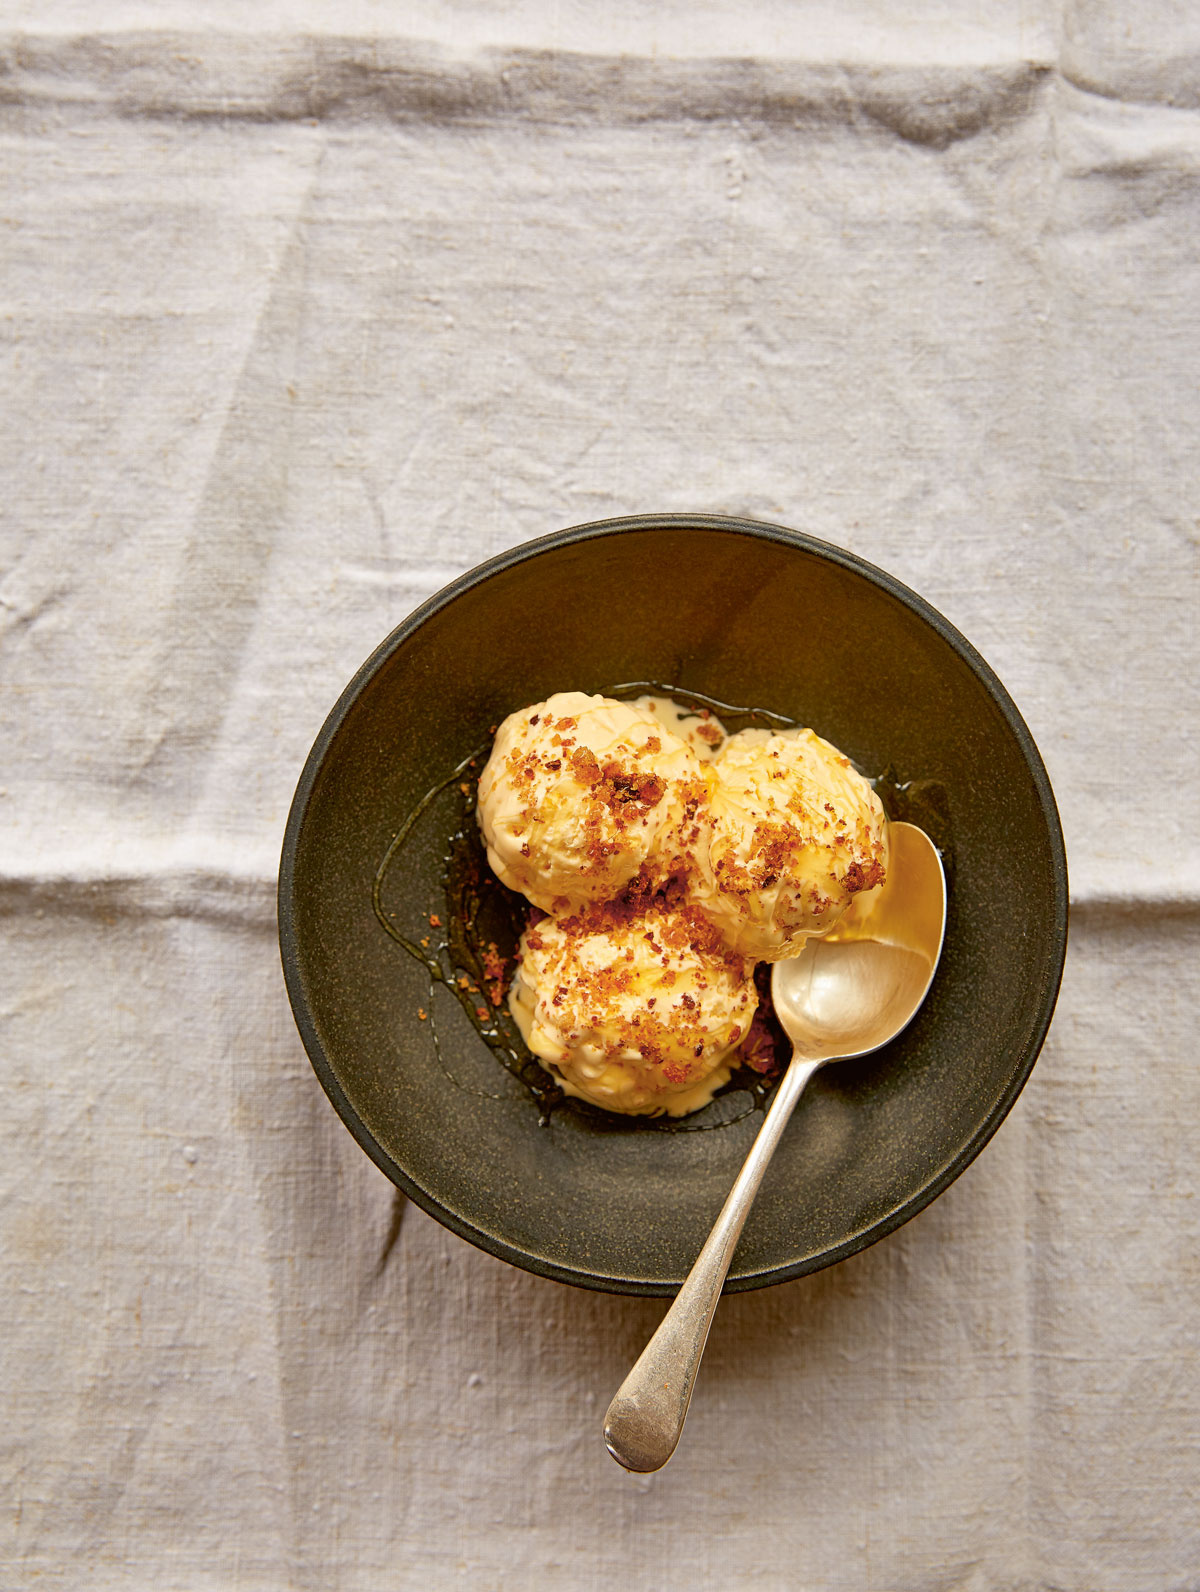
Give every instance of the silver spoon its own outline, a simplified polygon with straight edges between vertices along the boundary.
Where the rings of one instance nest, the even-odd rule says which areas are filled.
[[[912,824],[891,823],[887,881],[856,904],[828,937],[808,941],[799,956],[774,964],[772,1002],[795,1051],[758,1135],[710,1235],[675,1300],[609,1406],[603,1431],[610,1454],[629,1471],[650,1472],[662,1468],[677,1447],[707,1338],[737,1242],[764,1173],[796,1103],[812,1075],[828,1061],[862,1056],[882,1047],[906,1027],[923,1002],[937,966],[944,934],[946,887],[940,856],[928,837]]]

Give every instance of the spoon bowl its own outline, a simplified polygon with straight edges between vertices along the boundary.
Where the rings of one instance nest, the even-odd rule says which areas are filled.
[[[810,1058],[847,1059],[869,1053],[894,1037],[908,1023],[914,1011],[913,990],[927,987],[931,970],[924,956],[906,947],[857,942],[825,947],[816,942],[816,949],[795,959],[798,965],[778,964],[772,979],[773,998],[780,1021],[793,1044],[795,1055]]]
[[[858,900],[830,936],[809,941],[798,956],[774,964],[771,993],[776,1013],[793,1046],[793,1057],[744,1165],[699,1256],[671,1307],[609,1406],[603,1431],[609,1452],[625,1469],[644,1473],[662,1468],[677,1446],[719,1297],[747,1216],[770,1158],[809,1078],[827,1061],[863,1056],[888,1043],[908,1025],[925,999],[940,957],[945,925],[946,885],[940,855],[925,833],[911,824],[889,825],[889,858],[886,882]]]
[[[876,1050],[902,1032],[922,1004],[940,956],[945,922],[945,880],[940,858],[930,839],[914,824],[891,823],[887,882],[857,900],[829,936],[808,941],[799,956],[774,964],[771,1000],[798,1057],[847,1060]]]

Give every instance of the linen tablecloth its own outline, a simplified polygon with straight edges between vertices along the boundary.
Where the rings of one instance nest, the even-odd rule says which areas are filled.
[[[0,616],[0,1283],[3,1287],[0,1586],[78,1589],[807,1589],[813,1592],[1193,1592],[1200,1587],[1196,989],[1200,880],[1196,787],[1200,13],[1173,0],[658,4],[111,3],[1,3],[4,415]],[[883,1243],[810,1279],[723,1302],[680,1452],[656,1477],[630,1478],[603,1451],[600,1414],[664,1305],[579,1292],[507,1268],[406,1206],[342,1128],[311,1072],[285,1001],[274,932],[274,880],[289,797],[318,725],[355,667],[414,605],[481,558],[563,525],[639,510],[726,511],[793,525],[862,554],[922,593],[979,647],[1015,697],[1043,751],[1063,815],[1072,875],[1071,947],[1057,1017],[1032,1080],[995,1140],[940,1200]]]

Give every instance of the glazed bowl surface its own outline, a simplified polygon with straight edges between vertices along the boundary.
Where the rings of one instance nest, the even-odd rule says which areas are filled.
[[[725,517],[662,515],[585,524],[518,547],[467,573],[419,608],[380,644],[349,683],[318,735],[299,781],[285,833],[278,900],[281,955],[295,1020],[321,1084],[359,1145],[404,1192],[456,1233],[509,1262],[563,1282],[620,1293],[671,1294],[689,1271],[761,1122],[762,1099],[734,1086],[694,1117],[667,1123],[617,1117],[569,1100],[547,1114],[516,1069],[506,1067],[450,988],[429,972],[446,925],[448,855],[469,811],[471,780],[494,726],[509,713],[564,689],[603,693],[641,682],[736,709],[765,709],[815,729],[885,787],[892,816],[921,822],[942,849],[950,886],[944,956],[927,1001],[911,1026],[885,1050],[819,1073],[777,1151],[743,1236],[726,1287],[736,1291],[794,1278],[850,1255],[892,1231],[945,1189],[981,1150],[1011,1108],[1037,1057],[1053,1013],[1066,947],[1067,877],[1061,827],[1041,757],[1011,698],[977,651],[923,599],[854,555],[789,529]]]

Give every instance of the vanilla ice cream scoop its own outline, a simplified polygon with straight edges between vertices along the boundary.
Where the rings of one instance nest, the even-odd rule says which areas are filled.
[[[732,1074],[732,1053],[747,1033],[758,1003],[751,964],[727,952],[709,922],[694,909],[653,906],[636,915],[612,906],[592,908],[574,919],[542,919],[523,934],[517,971],[509,996],[510,1008],[531,1051],[560,1079],[566,1092],[613,1111],[645,1115],[681,1115],[702,1107]]]
[[[732,951],[755,960],[776,961],[797,954],[808,937],[829,931],[856,896],[879,885],[885,877],[887,858],[886,818],[875,791],[839,751],[807,728],[777,732],[751,729],[730,737],[708,770],[707,843],[695,846],[691,898],[715,925]]]
[[[614,897],[639,874],[652,890],[681,868],[682,848],[706,789],[696,753],[643,706],[569,691],[508,716],[500,726],[478,786],[478,817],[490,865],[502,882],[544,910],[559,914]]]

